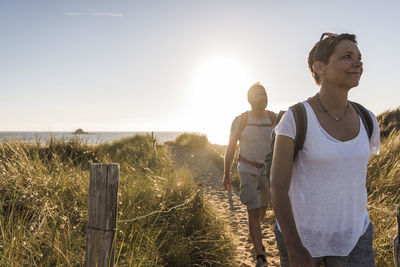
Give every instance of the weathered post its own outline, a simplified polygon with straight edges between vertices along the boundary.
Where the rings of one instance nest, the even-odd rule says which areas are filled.
[[[155,161],[157,153],[157,141],[154,137],[154,132],[152,132],[152,137],[153,153],[153,161]]]
[[[394,257],[395,267],[400,267],[400,204],[397,208],[397,234],[395,238],[394,239]]]
[[[119,176],[119,164],[90,164],[90,178],[88,204],[87,246],[86,253],[86,266],[92,266],[101,267],[114,266],[114,240],[117,215],[117,203]]]

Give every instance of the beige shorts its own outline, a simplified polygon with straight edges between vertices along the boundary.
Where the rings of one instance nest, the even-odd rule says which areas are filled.
[[[270,195],[269,190],[269,186],[266,175],[258,176],[252,174],[244,172],[240,172],[240,199],[243,204],[247,206],[247,210],[250,210],[262,207],[263,206],[268,206]]]

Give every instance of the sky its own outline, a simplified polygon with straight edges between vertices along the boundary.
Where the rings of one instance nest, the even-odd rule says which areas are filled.
[[[364,65],[364,71],[359,86],[350,90],[349,99],[361,103],[377,115],[385,111],[399,107],[400,92],[398,84],[400,55],[398,48],[400,37],[398,33],[400,1],[253,1],[201,0],[196,1],[152,0],[141,1],[129,0],[104,1],[64,0],[0,0],[0,131],[72,131],[79,128],[89,131],[192,131],[206,133],[212,143],[227,144],[232,119],[250,108],[246,96],[247,90],[257,80],[265,85],[269,99],[268,109],[278,112],[315,94],[318,90],[307,67],[307,55],[323,32],[356,33]]]

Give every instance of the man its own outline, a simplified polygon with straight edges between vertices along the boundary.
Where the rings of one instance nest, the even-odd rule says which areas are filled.
[[[257,82],[249,88],[247,97],[248,101],[251,106],[251,111],[246,112],[235,118],[232,124],[229,142],[225,153],[223,185],[227,190],[231,190],[231,179],[230,174],[236,146],[239,139],[239,159],[238,170],[240,174],[240,198],[242,203],[247,206],[249,227],[250,233],[257,257],[257,262],[256,267],[263,267],[267,266],[264,247],[262,243],[262,237],[261,222],[265,214],[269,200],[269,183],[265,174],[264,161],[266,154],[270,152],[270,136],[275,118],[275,113],[266,110],[268,100],[266,91],[264,87],[261,83]]]

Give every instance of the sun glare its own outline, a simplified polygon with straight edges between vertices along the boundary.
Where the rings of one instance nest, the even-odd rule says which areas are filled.
[[[247,90],[254,81],[251,80],[244,66],[237,61],[227,57],[216,57],[203,62],[195,72],[193,76],[190,97],[190,103],[194,103],[190,107],[194,130],[195,129],[207,135],[211,143],[223,144],[227,144],[229,135],[230,126],[233,118],[248,108],[246,97]]]

